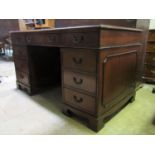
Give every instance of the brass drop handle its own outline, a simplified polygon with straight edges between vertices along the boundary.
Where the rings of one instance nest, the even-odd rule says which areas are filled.
[[[49,42],[56,42],[57,38],[56,35],[49,35],[48,40],[49,38]]]
[[[73,77],[73,81],[77,84],[82,84],[83,83],[83,79],[76,80],[78,79],[75,77]]]
[[[151,73],[155,74],[155,70],[151,70]]]
[[[75,64],[81,64],[82,62],[82,58],[78,58],[78,59],[74,57],[72,59]]]
[[[153,57],[152,60],[155,61],[155,57]]]
[[[73,43],[78,44],[84,41],[84,36],[82,35],[73,35]]]
[[[82,97],[78,98],[77,97],[75,94],[73,97],[76,102],[79,103],[83,102],[83,98]]]

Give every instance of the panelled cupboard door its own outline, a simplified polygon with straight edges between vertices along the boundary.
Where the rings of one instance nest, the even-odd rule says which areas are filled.
[[[137,56],[137,51],[135,50],[131,51],[129,51],[124,53],[120,53],[107,55],[104,60],[102,71],[102,76],[103,74],[102,81],[102,87],[103,85],[102,92],[102,103],[104,106],[108,106],[114,104],[121,101],[126,95],[127,94],[131,93],[135,88],[135,81]]]

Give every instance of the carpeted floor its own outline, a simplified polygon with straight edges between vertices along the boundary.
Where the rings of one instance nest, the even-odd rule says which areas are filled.
[[[101,134],[105,135],[122,134],[134,135],[141,134],[155,135],[155,126],[153,126],[152,122],[155,117],[155,94],[152,94],[153,85],[144,84],[144,87],[137,91],[136,100],[131,104],[129,104],[113,118],[105,124],[105,127],[97,133],[96,133],[91,130],[81,121],[74,118],[69,118],[62,114],[61,109],[61,99],[60,88],[54,88],[50,90],[34,96],[30,97],[25,93],[17,89],[16,89],[14,64],[12,62],[0,60],[0,123],[0,134],[55,134],[60,135],[65,134],[69,135],[76,134],[88,135],[93,134],[91,135]]]

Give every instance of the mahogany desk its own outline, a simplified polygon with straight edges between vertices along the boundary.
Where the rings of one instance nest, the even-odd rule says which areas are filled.
[[[142,34],[142,30],[130,28],[102,25],[96,26],[84,26],[78,27],[58,28],[45,30],[41,30],[21,32],[12,32],[11,35],[14,53],[15,69],[16,67],[17,85],[19,89],[26,90],[30,95],[35,93],[47,86],[52,86],[58,84],[62,86],[63,106],[63,111],[66,115],[70,115],[74,114],[81,117],[85,118],[88,122],[90,128],[96,131],[100,130],[105,122],[115,114],[130,101],[134,100],[136,79],[137,73],[139,55],[141,51]]]

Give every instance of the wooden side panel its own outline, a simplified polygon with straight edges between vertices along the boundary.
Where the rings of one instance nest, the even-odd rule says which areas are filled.
[[[116,98],[120,98],[120,99],[124,98],[126,94],[131,92],[133,89],[135,85],[136,66],[136,63],[137,55],[135,51],[130,52],[132,53],[123,53],[116,55],[110,55],[104,60],[106,61],[103,67],[103,86],[104,84],[103,91],[103,103],[104,105],[111,104]]]
[[[99,89],[98,94],[98,115],[99,115],[107,111],[108,109],[117,104],[122,100],[126,98],[126,100],[130,99],[130,94],[134,94],[135,92],[136,83],[137,69],[137,62],[139,50],[139,46],[132,46],[128,47],[122,47],[117,48],[105,49],[101,51],[99,57],[100,61],[99,65],[98,88]]]

